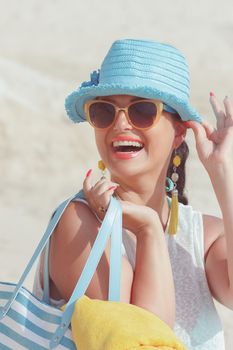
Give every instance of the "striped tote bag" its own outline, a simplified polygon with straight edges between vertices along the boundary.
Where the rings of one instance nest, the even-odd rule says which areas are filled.
[[[73,313],[75,303],[80,297],[84,295],[104,251],[109,237],[111,240],[109,285],[108,300],[115,301],[120,301],[121,248],[122,240],[122,214],[121,207],[118,201],[112,196],[109,207],[84,268],[64,312],[37,298],[25,288],[22,286],[37,258],[48,243],[50,238],[64,211],[71,201],[78,197],[79,198],[84,195],[80,192],[60,204],[52,218],[34,253],[17,284],[0,282],[0,350],[21,350],[25,349],[36,350],[56,349],[61,350],[75,350],[76,347],[72,339],[72,333],[70,327],[71,318]]]

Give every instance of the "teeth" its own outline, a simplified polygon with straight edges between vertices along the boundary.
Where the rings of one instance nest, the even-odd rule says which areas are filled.
[[[124,146],[128,146],[143,147],[143,144],[139,142],[135,141],[114,141],[113,144],[114,147]]]

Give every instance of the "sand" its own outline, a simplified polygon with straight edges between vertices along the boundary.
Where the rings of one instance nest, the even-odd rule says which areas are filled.
[[[93,139],[93,132],[87,125],[75,126],[67,119],[63,106],[65,96],[83,80],[88,80],[90,71],[99,68],[102,59],[113,40],[124,37],[155,39],[173,44],[180,48],[186,56],[190,65],[191,81],[191,102],[207,120],[214,124],[215,120],[210,108],[208,100],[209,91],[214,91],[221,100],[226,94],[232,97],[233,85],[233,17],[233,4],[231,0],[222,2],[210,0],[192,2],[183,0],[158,2],[153,0],[140,2],[130,0],[106,1],[55,1],[49,0],[44,3],[35,0],[7,1],[0,0],[1,11],[0,16],[0,170],[1,177],[0,186],[0,244],[1,248],[0,261],[0,280],[17,281],[24,267],[43,232],[52,211],[60,201],[77,191],[81,186],[86,171],[90,168],[95,168],[95,177],[99,176],[96,164],[98,158]],[[191,204],[197,209],[205,213],[222,216],[208,177],[197,156],[192,134],[190,131],[187,138],[191,149],[188,168],[187,192]],[[233,311],[218,306],[224,326],[227,350],[233,349]],[[32,287],[33,273],[29,277],[26,286]]]

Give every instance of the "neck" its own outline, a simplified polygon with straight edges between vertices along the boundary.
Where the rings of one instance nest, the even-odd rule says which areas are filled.
[[[151,181],[151,177],[145,175],[143,176],[135,176],[135,178],[130,177],[127,182],[127,179],[122,180],[117,177],[112,176],[112,181],[121,184],[116,191],[116,194],[123,200],[127,201],[132,202],[139,205],[145,205],[155,210],[158,214],[162,225],[165,231],[167,225],[170,211],[166,195],[165,184],[165,177],[164,175],[157,178],[157,179],[153,177],[153,181]]]

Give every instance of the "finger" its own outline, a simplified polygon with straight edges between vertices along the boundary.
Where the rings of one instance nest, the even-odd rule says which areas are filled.
[[[205,129],[206,133],[207,136],[209,137],[215,130],[215,128],[210,124],[206,121],[203,121],[202,124]]]
[[[223,101],[225,109],[226,118],[228,118],[232,120],[233,120],[233,106],[229,98],[227,97],[229,96],[226,96]]]
[[[196,142],[197,143],[203,143],[206,139],[207,136],[206,133],[205,129],[203,125],[197,122],[193,121],[189,121],[185,123],[185,124],[193,130]]]
[[[93,188],[92,189],[93,197],[94,195],[97,199],[98,202],[98,198],[104,194],[108,189],[111,185],[110,186],[109,181],[106,181],[102,182],[102,180],[98,182],[97,182]]]
[[[113,194],[115,190],[119,185],[111,181],[106,179],[104,180],[102,179],[97,182],[94,187],[92,187],[90,195],[91,195],[91,200],[93,204],[96,209],[103,208],[107,209],[109,205],[111,197]]]
[[[207,137],[209,138],[207,139],[214,141],[212,142],[216,142],[217,141],[216,130],[213,126],[206,121],[203,121],[202,124],[205,129]]]
[[[108,191],[112,192],[112,193],[117,189],[119,185],[112,185],[114,186],[110,186],[108,189]]]
[[[107,179],[100,179],[92,188],[93,193],[97,196],[101,195],[105,192],[109,190],[109,188],[114,187],[120,186],[118,184],[111,181]]]
[[[92,187],[91,180],[92,169],[89,169],[87,173],[86,174],[85,178],[83,182],[83,190],[85,195],[87,196],[89,191],[90,191]]]
[[[112,193],[112,191],[108,191],[108,190],[106,191],[100,196],[97,198],[99,199],[97,203],[99,206],[99,204],[107,210],[108,207],[111,199]]]
[[[210,99],[209,99],[213,110],[216,117],[217,123],[217,129],[219,129],[224,128],[225,118],[225,114],[221,106],[216,97],[212,92],[210,95]]]
[[[110,186],[102,195],[93,197],[93,205],[94,209],[99,217],[100,217],[102,220],[108,208],[110,203],[111,197],[114,191],[117,187],[118,186]]]

